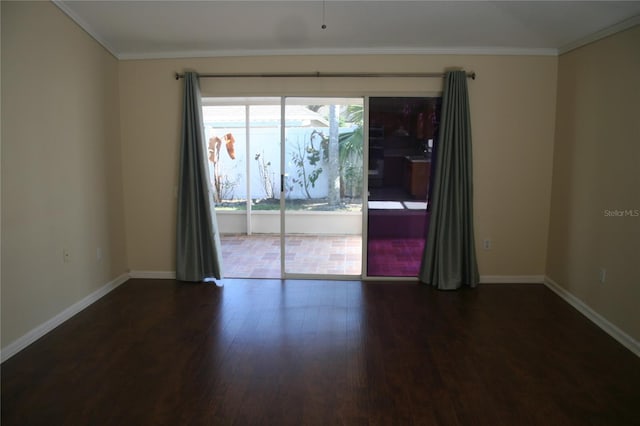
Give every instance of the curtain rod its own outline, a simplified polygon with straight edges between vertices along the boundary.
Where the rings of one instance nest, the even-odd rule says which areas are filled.
[[[443,78],[446,73],[330,73],[313,72],[309,73],[276,73],[232,74],[198,74],[202,78],[289,78],[328,77],[333,78],[337,77],[358,78],[378,78],[382,77],[411,78]],[[475,80],[476,76],[476,72],[468,72],[467,77]],[[184,78],[184,74],[175,73],[175,79]]]

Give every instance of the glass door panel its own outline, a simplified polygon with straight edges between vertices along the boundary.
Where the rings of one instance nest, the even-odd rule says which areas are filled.
[[[225,275],[229,277],[239,277],[248,276],[249,272],[242,267],[249,259],[244,253],[243,246],[248,243],[245,237],[247,228],[246,213],[247,204],[246,157],[246,105],[229,104],[225,99],[205,99],[203,103],[203,120],[205,136],[204,143],[208,158],[208,166],[210,182],[214,190],[215,209],[221,231],[221,245],[223,261],[225,265]]]
[[[284,275],[332,275],[360,277],[362,272],[362,209],[363,155],[363,98],[286,98],[283,110],[284,123],[282,183],[285,197],[282,202],[283,224]]]
[[[280,124],[281,114],[280,97],[268,104],[262,105],[252,105],[249,110],[250,124],[250,141],[248,161],[252,164],[249,171],[251,182],[251,233],[280,235],[280,189],[281,133]]]
[[[205,147],[208,153],[210,180],[215,189],[216,211],[220,231],[225,271],[225,276],[235,278],[281,278],[281,273],[279,181],[280,171],[280,110],[281,98],[204,98],[203,103],[203,114],[205,130]]]
[[[255,243],[248,251],[254,260],[248,264],[254,277],[277,278],[282,277],[281,260],[280,213],[280,169],[281,137],[280,133],[281,107],[281,98],[262,99],[261,104],[249,106],[249,132],[248,157],[251,194],[249,207],[250,237]]]
[[[429,224],[428,197],[432,164],[432,153],[436,143],[440,112],[441,98],[395,97],[371,97],[369,101],[369,126],[368,197],[367,276],[379,276],[414,277],[418,274]]]
[[[215,190],[216,209],[223,210],[234,210],[239,209],[244,210],[246,202],[246,193],[244,189],[246,185],[245,173],[246,169],[246,136],[245,105],[204,105],[203,110],[203,120],[208,154],[210,178]]]

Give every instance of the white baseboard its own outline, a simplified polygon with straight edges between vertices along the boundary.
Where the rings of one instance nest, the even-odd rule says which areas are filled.
[[[149,279],[176,279],[176,271],[130,271],[129,274],[130,278]]]
[[[483,284],[540,284],[544,283],[544,275],[525,275],[507,276],[499,275],[495,276],[489,275],[485,275],[480,277],[480,283]]]
[[[92,293],[64,310],[52,318],[33,329],[3,348],[0,355],[0,362],[4,362],[49,332],[110,292],[125,282],[129,279],[129,274],[125,273],[111,281]]]
[[[596,312],[581,300],[565,289],[549,277],[545,277],[544,282],[545,286],[553,291],[608,334],[636,355],[640,357],[640,343]]]

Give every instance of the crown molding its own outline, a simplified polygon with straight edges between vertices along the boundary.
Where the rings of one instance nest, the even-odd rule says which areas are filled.
[[[564,54],[576,49],[604,38],[615,34],[631,28],[637,25],[640,25],[640,15],[631,18],[582,38],[574,41],[563,46],[558,49],[558,55]]]
[[[118,55],[118,59],[125,60],[174,59],[193,58],[234,57],[269,56],[314,56],[367,55],[492,55],[502,56],[506,55],[523,56],[557,56],[558,52],[556,49],[530,48],[479,47],[461,47],[459,48],[359,48],[337,49],[282,49],[260,50],[229,50],[183,51],[147,53],[126,53]]]
[[[103,38],[88,24],[70,9],[67,6],[62,0],[49,0],[65,14],[98,43],[112,55],[116,58],[120,59],[114,48]]]

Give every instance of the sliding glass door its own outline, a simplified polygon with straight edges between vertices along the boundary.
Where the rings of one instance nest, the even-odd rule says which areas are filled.
[[[282,200],[282,237],[284,276],[339,276],[359,278],[362,273],[362,213],[363,191],[363,98],[309,98],[291,97],[285,98],[283,106],[282,185],[284,196]]]
[[[282,277],[280,245],[280,205],[281,98],[203,98],[203,112],[206,142],[209,155],[210,178],[215,190],[216,209],[222,244],[224,271],[226,277],[245,278],[278,278]]]
[[[227,277],[277,278],[295,276],[317,277],[328,275],[360,278],[362,271],[363,130],[363,98],[210,98],[203,101],[206,142],[209,155],[210,178],[216,190],[216,209],[221,235],[225,273]]]
[[[440,112],[441,98],[397,97],[370,97],[369,103],[368,192],[367,275],[373,277],[377,276],[392,277],[417,277],[419,269],[429,224],[428,198],[430,187],[430,178],[434,163]]]

